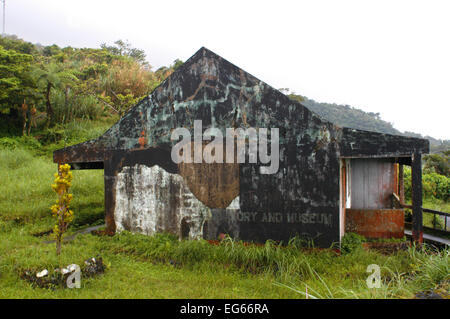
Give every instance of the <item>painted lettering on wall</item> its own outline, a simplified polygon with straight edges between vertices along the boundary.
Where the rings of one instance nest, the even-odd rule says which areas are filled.
[[[289,212],[282,213],[280,212],[244,212],[240,211],[236,213],[236,219],[240,222],[251,222],[274,223],[286,223],[309,224],[322,224],[331,227],[332,225],[332,214],[316,213]]]

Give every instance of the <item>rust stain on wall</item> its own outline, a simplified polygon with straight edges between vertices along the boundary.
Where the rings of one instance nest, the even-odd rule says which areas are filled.
[[[239,194],[239,163],[225,163],[225,151],[223,163],[205,163],[204,158],[202,163],[189,163],[183,162],[178,165],[180,175],[183,177],[192,193],[203,203],[210,208],[227,208],[230,204]],[[199,148],[204,149],[207,143],[190,143],[191,155],[191,162],[194,157],[195,148]]]
[[[345,231],[357,233],[368,238],[404,238],[404,211],[401,209],[377,209],[373,210],[357,209],[346,209],[345,214]]]

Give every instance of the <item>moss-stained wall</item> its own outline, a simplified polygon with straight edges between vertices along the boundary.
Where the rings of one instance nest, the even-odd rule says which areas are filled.
[[[104,163],[106,220],[111,231],[115,230],[118,216],[127,216],[129,226],[145,217],[139,216],[134,217],[129,211],[138,204],[142,206],[141,214],[145,214],[144,206],[151,203],[149,196],[135,184],[128,186],[132,191],[127,198],[123,180],[143,181],[134,170],[136,163],[150,168],[157,165],[167,173],[180,175],[194,196],[213,211],[210,230],[206,232],[211,237],[219,230],[231,233],[244,240],[264,241],[270,239],[287,241],[291,236],[300,235],[313,239],[319,246],[329,246],[332,242],[339,241],[339,165],[341,156],[407,156],[411,151],[422,152],[428,147],[421,140],[390,136],[382,134],[343,129],[323,120],[305,107],[203,47],[179,68],[148,96],[137,104],[100,138],[57,151],[53,154],[55,162],[77,163],[80,168],[87,167],[93,163]],[[261,174],[261,163],[242,163],[235,167],[209,167],[205,163],[194,166],[179,166],[172,162],[170,156],[171,147],[177,142],[169,140],[174,129],[184,127],[194,136],[194,120],[202,120],[203,131],[213,127],[219,129],[225,137],[226,128],[278,128],[280,140],[280,159],[279,170],[274,174]],[[226,205],[239,195],[239,209],[223,210]],[[166,204],[169,200],[154,198],[161,201]],[[170,179],[174,179],[173,175],[163,175]],[[172,208],[165,209],[169,215]]]

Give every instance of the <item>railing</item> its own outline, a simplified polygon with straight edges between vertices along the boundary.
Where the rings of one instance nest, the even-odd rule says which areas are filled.
[[[424,226],[423,225],[424,229],[428,229],[433,230],[440,231],[448,233],[450,230],[447,230],[447,225],[448,221],[446,220],[450,219],[450,213],[447,213],[430,209],[426,208],[422,208],[422,212],[426,213],[430,213],[434,215],[433,220],[433,228],[428,227]],[[413,209],[412,205],[407,205],[401,202],[398,195],[394,193],[393,196],[393,205],[398,207],[410,209]],[[437,228],[437,224],[436,215],[443,216],[444,218],[444,227],[443,229]]]
[[[450,232],[450,230],[447,230],[447,219],[450,218],[450,213],[447,213],[429,209],[427,208],[422,208],[422,211],[425,213],[430,213],[434,215],[433,222],[433,230],[437,230],[441,231]],[[436,215],[444,216],[444,229],[440,229],[436,227],[437,225],[436,219]],[[412,205],[400,204],[401,207],[404,208],[412,209]],[[423,227],[426,228],[430,228],[428,227]]]

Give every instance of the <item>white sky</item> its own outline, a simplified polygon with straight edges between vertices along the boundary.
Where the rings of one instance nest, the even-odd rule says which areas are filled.
[[[324,1],[320,0],[302,1],[267,1],[235,0],[178,1],[160,0],[156,1],[74,0],[6,0],[6,34],[15,34],[28,41],[45,45],[53,44],[77,47],[98,47],[103,42],[111,44],[118,39],[129,40],[133,46],[145,50],[148,61],[155,68],[172,63],[177,57],[185,61],[203,45],[275,88],[286,88],[320,102],[346,104],[371,112],[380,112],[382,119],[393,123],[396,128],[402,131],[408,130],[442,139],[450,139],[450,1],[379,0],[375,1]]]

